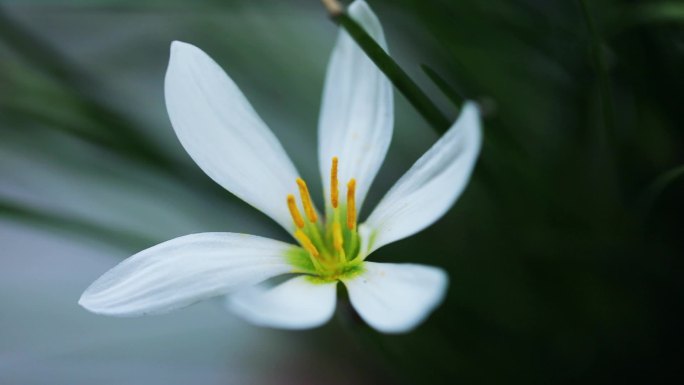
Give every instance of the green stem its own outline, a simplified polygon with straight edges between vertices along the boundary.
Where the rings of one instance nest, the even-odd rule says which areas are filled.
[[[324,1],[332,20],[344,28],[360,47],[393,84],[433,128],[440,133],[446,132],[451,124],[450,120],[444,115],[412,79],[360,25],[346,13],[336,1]]]

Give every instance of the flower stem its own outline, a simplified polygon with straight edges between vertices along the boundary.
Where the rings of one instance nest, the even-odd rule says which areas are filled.
[[[439,133],[444,133],[451,125],[450,121],[436,106],[412,79],[358,23],[347,14],[341,4],[336,0],[322,0],[332,20],[345,29],[352,38],[384,74],[396,88],[413,106],[424,119]]]

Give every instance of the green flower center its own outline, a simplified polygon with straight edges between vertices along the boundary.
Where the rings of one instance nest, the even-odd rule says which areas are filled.
[[[363,269],[363,259],[359,257],[360,241],[357,229],[355,193],[356,189],[356,181],[352,177],[347,184],[346,202],[340,206],[339,197],[339,188],[337,166],[339,161],[335,156],[332,160],[330,191],[330,204],[327,208],[325,221],[319,219],[311,200],[307,185],[301,178],[297,179],[302,207],[305,215],[301,215],[294,195],[288,195],[287,204],[296,228],[294,235],[301,247],[293,248],[289,255],[290,261],[297,270],[312,275],[312,280],[316,281],[327,282],[349,277],[360,273]]]

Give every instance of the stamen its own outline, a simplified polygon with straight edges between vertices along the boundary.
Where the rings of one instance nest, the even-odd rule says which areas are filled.
[[[309,238],[302,230],[298,229],[296,231],[294,235],[298,241],[299,241],[303,248],[309,252],[313,257],[318,257],[319,253],[317,249],[313,244]]]
[[[290,213],[295,224],[299,229],[303,228],[305,224],[297,207],[295,201],[295,197],[291,194],[287,196],[287,203]]]
[[[308,219],[314,224],[317,220],[317,216],[313,206],[307,186],[304,180],[298,177],[296,181],[299,188],[302,203],[304,207],[304,211]]]
[[[335,221],[333,224],[333,245],[336,251],[338,251],[338,252],[343,250],[343,237],[341,229],[339,222]]]
[[[347,227],[351,230],[355,229],[356,221],[355,196],[355,186],[356,184],[355,179],[352,178],[347,185]]]
[[[331,177],[331,203],[333,208],[337,208],[339,203],[338,168],[338,160],[337,156],[332,158]]]

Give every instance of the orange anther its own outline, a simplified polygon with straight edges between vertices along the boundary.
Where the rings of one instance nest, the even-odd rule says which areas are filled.
[[[290,213],[295,224],[300,229],[304,227],[304,222],[295,202],[295,196],[291,194],[287,196],[287,203]]]
[[[317,215],[312,203],[308,188],[304,180],[298,177],[296,181],[299,188],[301,200],[304,207],[304,211],[308,219],[314,224],[317,220]]]
[[[333,156],[332,160],[331,175],[331,203],[333,208],[337,208],[339,201],[339,193],[338,170],[338,158]]]
[[[355,195],[355,190],[356,184],[355,179],[352,178],[347,185],[347,227],[351,230],[355,229],[356,221]]]

